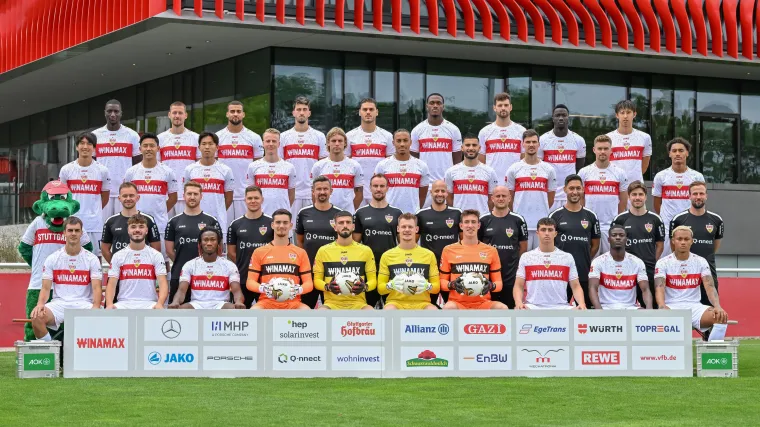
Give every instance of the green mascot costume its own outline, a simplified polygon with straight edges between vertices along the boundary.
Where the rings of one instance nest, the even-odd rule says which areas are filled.
[[[65,239],[63,233],[64,221],[79,210],[80,206],[79,202],[74,199],[68,187],[60,181],[51,181],[44,187],[39,199],[33,205],[33,211],[38,215],[31,223],[22,237],[18,249],[22,257],[32,268],[32,273],[26,299],[26,316],[29,317],[31,312],[37,304],[42,283],[42,268],[47,257],[59,249],[65,246]],[[86,249],[92,252],[93,248],[88,235],[84,229],[81,244]],[[36,340],[30,323],[25,325],[25,341]]]

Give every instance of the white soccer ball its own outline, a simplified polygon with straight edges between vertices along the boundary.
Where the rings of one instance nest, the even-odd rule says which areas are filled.
[[[485,277],[480,273],[466,273],[462,275],[462,282],[467,296],[482,296],[483,289],[486,283]]]
[[[341,295],[351,295],[352,291],[352,288],[356,282],[360,280],[360,277],[356,274],[352,272],[340,272],[335,276],[335,280],[339,287],[341,291]]]
[[[271,288],[273,299],[279,302],[284,302],[289,301],[292,293],[292,285],[290,281],[284,278],[274,278],[268,283]]]
[[[406,273],[396,277],[401,283],[403,287],[403,293],[410,296],[418,294],[424,292],[427,282],[425,278],[421,275],[417,273],[410,274]]]

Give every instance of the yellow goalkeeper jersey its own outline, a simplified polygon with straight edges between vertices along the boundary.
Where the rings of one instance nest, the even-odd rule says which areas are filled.
[[[369,290],[375,290],[377,283],[375,260],[372,251],[369,247],[353,241],[349,246],[341,246],[335,241],[321,247],[316,254],[313,269],[314,287],[319,290],[324,291],[324,297],[325,303],[336,302],[343,304],[351,302],[366,302],[365,294],[355,295],[337,295],[329,291],[325,291],[325,284],[330,282],[335,275],[344,272],[352,272],[362,277],[365,281]]]
[[[377,286],[379,294],[390,294],[386,302],[430,302],[430,293],[436,294],[440,291],[439,275],[436,258],[432,251],[418,246],[406,251],[398,246],[387,251],[382,255],[378,275],[378,282]],[[407,295],[394,290],[388,290],[385,285],[397,275],[404,273],[420,273],[432,286],[431,291],[415,295]]]

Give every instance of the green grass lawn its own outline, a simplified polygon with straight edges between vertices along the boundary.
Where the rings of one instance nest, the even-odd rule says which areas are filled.
[[[457,426],[462,427],[521,425],[531,426],[570,425],[637,425],[760,426],[760,340],[747,340],[740,345],[740,378],[580,378],[398,379],[394,380],[364,379],[56,379],[21,380],[15,378],[14,353],[0,353],[0,426],[56,425],[231,425],[329,425]]]

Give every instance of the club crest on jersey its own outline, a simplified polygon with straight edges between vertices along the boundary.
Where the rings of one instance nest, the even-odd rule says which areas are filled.
[[[686,278],[688,274],[688,271],[685,265],[682,265],[681,268],[680,273],[683,278]]]
[[[616,266],[615,275],[617,279],[620,279],[622,277],[623,273],[622,267],[620,266]]]
[[[561,140],[559,141],[558,142],[557,151],[561,154],[562,154],[564,150],[564,146],[562,142],[562,140]]]
[[[629,150],[630,146],[630,142],[626,139],[624,142],[623,146],[625,150]]]
[[[445,222],[448,227],[451,228],[452,228],[454,224],[454,220],[450,218],[447,218]]]
[[[653,228],[653,224],[649,223],[646,223],[645,226],[645,228],[647,232],[651,232]]]
[[[232,136],[231,139],[231,144],[233,148],[236,148],[238,144],[237,136]]]
[[[80,180],[84,183],[86,183],[88,178],[87,178],[86,174],[83,173],[80,178]],[[85,172],[87,171],[82,171]]]
[[[340,176],[340,167],[337,165],[334,166],[333,174],[336,178]]]
[[[336,220],[332,219],[330,220],[329,221],[329,222],[332,228],[333,227],[334,229],[335,225],[335,221]]]
[[[348,262],[348,258],[347,255],[342,255],[340,258],[340,262],[344,265]]]
[[[544,265],[547,269],[551,267],[551,259],[549,256],[545,256],[544,259]]]
[[[714,228],[715,227],[711,224],[707,224],[706,227],[706,231],[707,229],[708,233],[712,233]]]
[[[209,181],[211,177],[211,171],[209,170],[204,170],[203,173],[203,178],[205,181]]]
[[[475,177],[475,172],[473,171],[469,171],[467,177],[468,180],[471,184],[474,181]]]
[[[387,222],[390,223],[393,221],[393,216],[391,215],[385,215],[385,217],[384,217]]]
[[[181,143],[179,138],[175,138],[175,144],[174,142],[175,149],[179,149],[181,147]]]
[[[201,230],[207,225],[203,222],[199,222],[201,223],[198,223],[198,227],[200,231]]]
[[[535,180],[537,176],[537,172],[535,168],[532,168],[530,172],[530,176],[531,180]]]
[[[511,228],[507,228],[506,230],[506,234],[508,237],[512,237],[513,233],[514,230]]]
[[[683,185],[684,183],[682,177],[677,177],[676,182],[676,186],[679,190]]]
[[[371,135],[365,135],[365,144],[367,147],[371,146],[372,142],[372,140]]]
[[[297,143],[298,146],[299,144],[299,147],[303,147],[303,146],[305,142],[306,141],[302,138],[298,138]]]
[[[259,231],[262,236],[266,234],[267,230],[267,227],[265,226],[261,226],[260,228],[259,226]]]
[[[117,141],[116,142],[116,137],[115,135],[111,135],[109,138],[109,144],[112,146],[114,146]]]
[[[434,130],[432,134],[432,138],[434,142],[437,142],[439,136],[438,135],[437,130]]]
[[[151,179],[152,179],[151,174],[149,171],[145,171],[144,177],[146,182],[146,183],[150,183]]]
[[[73,274],[76,269],[76,264],[71,264],[67,267],[69,267],[69,272]]]
[[[210,279],[213,277],[213,270],[209,269],[210,270],[207,270],[206,276],[209,280]]]
[[[589,224],[590,223],[586,220],[582,220],[581,222],[581,226],[585,229],[587,229],[587,228]]]
[[[601,184],[605,184],[606,180],[606,174],[604,172],[600,172],[599,176],[600,182]]]
[[[399,166],[399,172],[403,177],[407,173],[407,169],[405,164],[403,164]]]
[[[507,135],[503,133],[500,135],[500,139],[503,144],[506,141],[507,137]]]
[[[289,255],[289,259],[292,261],[295,261],[297,257],[297,254],[291,252],[287,255]]]
[[[481,259],[485,259],[487,257],[487,253],[483,252],[479,252],[479,255]]]
[[[269,177],[272,178],[275,174],[276,170],[274,166],[270,166],[268,172]]]
[[[413,258],[412,260],[411,256],[410,256],[405,259],[405,264],[408,266],[406,267],[411,267],[413,263]]]

